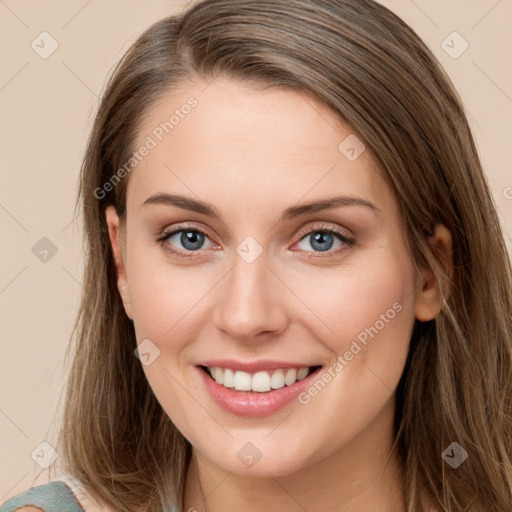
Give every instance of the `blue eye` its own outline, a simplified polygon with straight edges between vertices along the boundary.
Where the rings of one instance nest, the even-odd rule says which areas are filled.
[[[206,239],[210,241],[210,248],[214,245],[208,236],[203,231],[193,228],[182,227],[163,234],[158,240],[166,251],[178,256],[187,258],[199,256],[202,249],[208,249],[204,247]],[[327,256],[340,251],[347,247],[351,247],[355,244],[355,240],[347,235],[343,231],[330,228],[318,227],[301,232],[301,237],[297,245],[309,241],[310,246],[315,250],[311,251],[304,248],[300,248],[303,252],[315,254],[327,253]],[[331,251],[337,240],[339,246]]]
[[[324,232],[315,232],[306,236],[301,242],[305,240],[309,240],[312,247],[316,250],[323,252],[329,250],[333,246],[335,238],[332,233]]]
[[[173,237],[169,237],[169,242],[173,238],[180,234],[178,239],[184,248],[188,250],[195,251],[202,248],[200,247],[204,244],[205,238],[205,234],[197,231],[187,230],[182,230],[174,233]]]
[[[190,229],[181,229],[175,230],[162,236],[158,241],[163,242],[165,250],[183,257],[194,257],[196,252],[202,249],[205,241],[208,237],[206,234],[198,230],[188,228]],[[178,242],[183,248],[174,248]]]
[[[328,252],[328,255],[339,252],[341,250],[346,246],[350,247],[354,245],[355,241],[344,233],[333,229],[320,229],[316,228],[300,234],[304,235],[299,242],[299,243],[309,242],[310,247],[312,247],[315,251],[310,251],[303,249],[305,252],[320,253]],[[338,246],[334,250],[330,250],[337,240]]]

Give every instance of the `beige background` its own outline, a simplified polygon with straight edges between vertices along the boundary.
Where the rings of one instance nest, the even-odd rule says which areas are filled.
[[[65,380],[64,355],[80,297],[82,263],[80,221],[73,218],[78,171],[95,109],[109,71],[140,32],[154,21],[186,5],[179,1],[73,0],[0,0],[0,139],[1,143],[0,222],[2,227],[0,280],[1,341],[0,408],[0,502],[44,480],[45,474],[34,480],[41,469],[31,457],[32,452],[50,454],[41,442],[54,443],[56,426],[51,424],[53,414],[60,409],[59,401]],[[509,29],[512,10],[512,0],[388,0],[383,2],[413,27],[438,57],[451,77],[463,100],[506,232],[512,235],[512,157],[510,140],[512,120],[512,34]],[[39,36],[45,30],[58,42],[58,49],[45,60],[30,46],[34,40],[40,51],[51,49],[49,36]],[[37,257],[32,248],[45,248],[43,237],[50,239],[58,252]],[[456,30],[470,46],[457,58],[450,57],[442,46],[452,53],[462,50],[464,41],[457,36],[446,38]]]

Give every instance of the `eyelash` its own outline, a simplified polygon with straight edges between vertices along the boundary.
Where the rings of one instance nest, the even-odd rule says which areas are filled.
[[[180,225],[173,229],[162,233],[157,240],[165,250],[180,257],[189,258],[199,257],[201,250],[193,251],[183,251],[175,248],[169,244],[165,244],[165,241],[172,236],[183,231],[190,231],[198,233],[210,238],[208,234],[200,229],[187,225]],[[344,231],[323,225],[317,225],[300,231],[298,243],[313,233],[319,233],[336,235],[340,241],[344,243],[348,248],[352,248],[356,243],[355,239],[348,236]],[[314,251],[315,256],[312,255],[306,256],[311,258],[326,257],[321,255],[322,251]],[[333,250],[324,251],[328,256],[339,252],[344,249]]]

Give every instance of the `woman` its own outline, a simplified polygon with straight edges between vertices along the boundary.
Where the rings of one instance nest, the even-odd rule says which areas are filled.
[[[58,452],[66,462],[67,472],[103,510],[130,511],[146,510],[415,511],[510,511],[512,507],[512,330],[511,269],[497,216],[460,100],[436,59],[410,28],[386,8],[370,0],[205,0],[150,27],[123,57],[110,80],[97,115],[82,168],[80,193],[88,246],[83,297],[76,328],[76,343]],[[81,507],[69,488],[60,481],[61,505]],[[25,494],[4,505],[5,511],[39,503]],[[56,490],[55,481],[40,491]]]

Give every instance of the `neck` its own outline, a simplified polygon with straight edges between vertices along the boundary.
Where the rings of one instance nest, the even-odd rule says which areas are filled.
[[[393,436],[393,403],[386,406],[382,412],[387,428],[383,428],[383,418],[378,418],[347,445],[312,465],[305,466],[292,474],[275,478],[269,472],[269,477],[249,477],[227,471],[194,450],[187,475],[185,492],[184,511],[221,512],[276,510],[283,512],[295,512],[302,509],[311,512],[359,512],[363,510],[370,512],[401,512],[406,510],[403,473],[396,450],[392,452]]]

